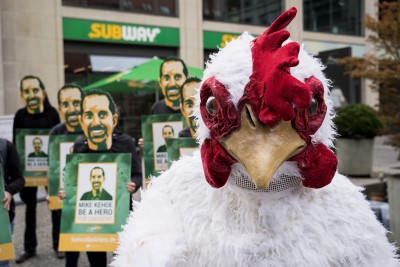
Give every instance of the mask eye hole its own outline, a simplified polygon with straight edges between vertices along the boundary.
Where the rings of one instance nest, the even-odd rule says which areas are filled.
[[[217,112],[218,108],[218,104],[216,99],[214,99],[216,98],[212,96],[210,97],[209,97],[206,103],[206,108],[209,115],[214,116]]]
[[[308,109],[308,112],[310,116],[311,116],[315,115],[318,109],[318,100],[317,102],[316,98],[312,98],[312,100],[311,104]]]

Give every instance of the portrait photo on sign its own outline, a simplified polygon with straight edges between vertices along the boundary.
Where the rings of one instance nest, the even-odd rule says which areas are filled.
[[[62,142],[59,144],[60,152],[60,156],[59,160],[60,166],[59,171],[60,169],[60,175],[59,188],[64,188],[65,173],[66,157],[68,154],[72,154],[73,144],[75,143],[71,142]]]
[[[154,152],[155,170],[160,171],[166,170],[168,167],[168,162],[167,145],[165,140],[168,138],[174,138],[178,137],[178,133],[183,129],[183,125],[182,121],[173,121],[169,122],[157,122],[152,124]]]
[[[49,135],[26,135],[24,140],[25,150],[25,171],[46,171],[48,168],[48,149]]]
[[[113,224],[115,221],[115,213],[117,174],[118,163],[80,163],[78,167],[78,175],[76,197],[75,224],[90,224],[94,223],[99,224]]]

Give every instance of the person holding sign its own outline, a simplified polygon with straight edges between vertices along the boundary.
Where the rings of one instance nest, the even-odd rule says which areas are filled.
[[[186,65],[183,60],[175,57],[168,58],[161,64],[160,69],[159,85],[161,89],[164,96],[164,99],[157,102],[152,106],[152,114],[165,114],[180,113],[180,89],[182,85],[185,81],[188,75],[188,70]]]
[[[13,222],[15,215],[15,205],[13,195],[21,191],[24,186],[25,182],[21,169],[20,162],[17,152],[13,144],[5,139],[0,138],[0,171],[3,175],[4,182],[5,188],[5,195],[4,199],[1,199],[5,209],[8,210],[10,223],[12,229]],[[0,266],[9,266],[9,261],[0,261]]]
[[[180,89],[183,84],[188,76],[188,68],[183,60],[175,57],[170,57],[163,61],[160,67],[160,76],[158,82],[163,94],[164,99],[154,103],[151,109],[151,114],[172,114],[180,112]],[[144,147],[144,141],[142,137],[138,141],[138,145],[142,150]]]
[[[79,117],[81,108],[81,101],[83,94],[82,90],[80,86],[75,84],[65,84],[58,92],[58,98],[59,112],[61,117],[64,122],[58,124],[52,128],[50,132],[50,136],[59,135],[74,135],[83,134],[79,121]],[[65,253],[58,251],[60,229],[61,219],[61,209],[55,209],[51,211],[52,217],[52,236],[53,248],[56,254],[57,258],[61,259],[65,257]]]
[[[112,196],[103,188],[103,184],[105,180],[105,176],[104,169],[100,167],[96,166],[90,172],[90,182],[92,186],[92,190],[87,192],[83,194],[80,200],[107,200],[111,201],[112,200]]]
[[[29,75],[22,78],[20,85],[21,97],[25,104],[24,108],[19,109],[15,115],[13,126],[13,139],[15,144],[16,136],[16,129],[49,129],[61,122],[56,109],[53,108],[48,100],[44,85],[40,79],[35,76]],[[20,191],[20,196],[22,200],[26,205],[25,225],[24,244],[24,252],[16,259],[16,263],[21,263],[30,258],[36,255],[37,240],[36,233],[36,213],[37,187],[25,187]]]
[[[135,192],[142,186],[142,179],[141,170],[134,142],[131,137],[124,134],[117,128],[118,116],[116,106],[113,99],[109,93],[99,90],[91,90],[84,95],[81,104],[81,108],[80,123],[86,138],[81,138],[75,141],[73,148],[73,153],[129,153],[132,155],[131,160],[131,178],[126,187],[131,195]],[[107,261],[106,252],[86,252],[91,266],[107,266]],[[66,267],[77,266],[79,256],[79,252],[66,252]],[[92,186],[96,190],[101,188],[100,181],[104,181],[104,171],[100,175],[101,169],[95,168],[90,173],[99,176],[93,179]],[[65,198],[65,192],[60,192],[60,198]],[[131,209],[132,203],[130,205],[127,209]],[[93,196],[92,191],[88,192]],[[86,198],[86,192],[83,196]]]
[[[180,106],[182,114],[185,118],[188,127],[179,132],[178,137],[195,137],[197,127],[195,117],[191,116],[194,110],[195,102],[195,92],[199,89],[201,81],[198,77],[189,77],[182,86],[180,92],[181,102]]]

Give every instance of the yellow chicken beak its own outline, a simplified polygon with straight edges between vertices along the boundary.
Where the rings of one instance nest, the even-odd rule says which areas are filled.
[[[264,189],[269,185],[275,172],[283,162],[302,151],[307,146],[305,142],[292,127],[290,121],[280,121],[277,125],[272,128],[262,124],[254,116],[249,105],[246,105],[243,109],[241,115],[241,127],[233,132],[229,135],[224,137],[219,140],[220,144],[237,160],[243,164],[255,185],[259,189]]]

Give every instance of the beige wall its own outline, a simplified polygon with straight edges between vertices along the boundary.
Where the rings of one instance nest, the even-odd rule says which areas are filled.
[[[0,38],[0,114],[5,114],[5,95],[4,86],[3,67],[3,63],[2,65],[3,60],[3,56],[2,51],[3,51],[2,44],[2,38]],[[1,12],[0,15],[0,37],[2,36],[2,25]],[[2,1],[0,1],[0,13],[2,9]]]
[[[0,17],[2,55],[0,55],[1,70],[0,79],[0,100],[3,107],[0,111],[0,114],[14,114],[18,108],[23,107],[19,92],[19,80],[25,75],[31,74],[39,76],[42,80],[46,87],[51,103],[56,106],[56,93],[59,88],[64,82],[63,63],[61,17],[60,13],[61,7],[61,0],[37,0],[33,1],[19,0],[1,0]]]
[[[363,83],[362,84],[363,92],[361,101],[374,107],[376,107],[379,103],[379,94],[377,91],[373,91],[371,88],[372,82],[369,80],[364,79]],[[365,1],[365,7],[366,13],[372,16],[377,15],[378,11],[378,7],[376,3],[376,1]],[[370,53],[376,53],[375,47],[370,43],[366,42],[367,37],[372,34],[372,32],[368,30],[366,30],[365,37],[366,51]]]

